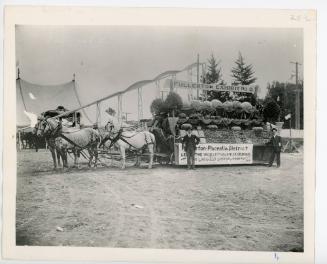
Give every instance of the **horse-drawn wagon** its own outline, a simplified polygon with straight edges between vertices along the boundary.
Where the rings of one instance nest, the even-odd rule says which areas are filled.
[[[223,117],[219,115],[205,116],[198,113],[186,115],[185,112],[180,112],[178,116],[169,117],[166,113],[158,116],[152,120],[143,120],[138,124],[137,128],[130,125],[120,123],[113,116],[105,127],[78,128],[80,114],[72,113],[65,115],[65,109],[48,110],[43,113],[44,120],[39,123],[39,134],[45,133],[46,126],[50,135],[48,142],[56,167],[54,148],[61,154],[65,166],[67,166],[67,153],[73,153],[75,166],[80,154],[89,160],[89,166],[94,156],[94,165],[96,166],[99,153],[101,158],[121,161],[121,167],[125,168],[127,159],[136,159],[136,165],[140,165],[140,161],[145,158],[149,158],[149,168],[152,168],[153,161],[162,164],[186,165],[186,155],[182,147],[182,138],[186,135],[186,126],[191,126],[194,134],[200,138],[200,143],[197,148],[195,160],[196,164],[201,165],[252,164],[264,163],[268,161],[271,151],[271,147],[265,144],[270,136],[269,130],[263,128],[262,119],[242,119]],[[60,120],[53,122],[59,114]],[[108,165],[100,160],[101,164]]]

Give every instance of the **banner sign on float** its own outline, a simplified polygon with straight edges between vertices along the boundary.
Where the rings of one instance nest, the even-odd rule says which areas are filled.
[[[196,83],[184,81],[176,80],[174,80],[174,87],[179,88],[196,88],[206,90],[213,90],[225,92],[234,92],[255,93],[255,88],[254,86],[244,85],[228,85],[212,84]]]
[[[199,144],[197,147],[195,157],[195,165],[201,165],[238,164],[253,164],[253,144]],[[182,150],[182,145],[183,144],[179,143],[175,145],[175,161],[177,165],[187,165],[187,159],[186,154],[184,150]]]

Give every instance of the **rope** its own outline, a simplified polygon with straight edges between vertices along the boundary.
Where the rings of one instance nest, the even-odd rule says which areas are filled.
[[[22,91],[21,83],[20,82],[20,78],[16,79],[18,80],[20,92],[21,96],[25,111],[27,112],[27,110],[24,98]]]
[[[73,89],[75,94],[80,107],[82,107],[82,105],[81,101],[77,92],[77,89],[75,84],[76,84],[75,80],[72,82],[74,82]],[[92,121],[87,114],[84,108],[80,109],[84,112],[83,113],[88,120],[92,125],[93,122]]]

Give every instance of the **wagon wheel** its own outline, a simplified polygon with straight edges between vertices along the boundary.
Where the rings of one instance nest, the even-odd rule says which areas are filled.
[[[157,153],[156,157],[157,161],[160,165],[168,165],[170,161],[169,155],[168,155],[164,153]]]
[[[164,162],[161,156],[158,156],[158,161],[161,166],[162,164],[163,166]]]
[[[163,162],[165,165],[169,165],[170,163],[170,156],[169,155],[165,155],[167,156],[163,157]]]
[[[173,152],[172,154],[166,154],[163,156],[159,156],[158,162],[162,165],[172,165],[173,156]]]
[[[168,164],[167,163],[166,157],[165,157],[161,155],[159,156],[158,157],[158,161],[160,165]]]

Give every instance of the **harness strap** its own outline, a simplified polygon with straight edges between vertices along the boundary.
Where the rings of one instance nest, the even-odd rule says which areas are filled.
[[[100,148],[106,141],[111,140],[111,142],[109,146],[109,150],[118,140],[121,140],[127,144],[131,147],[135,149],[137,148],[134,146],[125,139],[127,138],[131,138],[135,136],[140,133],[141,132],[139,132],[134,135],[127,137],[122,135],[123,129],[121,128],[118,132],[116,136],[114,138],[110,138],[110,136],[109,135],[104,138],[101,142],[99,146]],[[145,139],[146,145],[153,144],[155,143],[153,141],[152,143],[152,138],[150,143],[148,141],[145,133]]]
[[[57,135],[60,137],[61,137],[67,141],[71,144],[81,149],[85,149],[86,148],[90,145],[91,145],[92,142],[90,142],[85,146],[84,147],[80,146],[68,138],[62,134]]]
[[[112,138],[109,136],[109,135],[104,138],[101,142],[99,146],[99,148],[103,145],[104,145],[109,139],[111,142],[108,148],[110,149],[119,139],[120,133],[118,133],[116,137]]]
[[[131,144],[126,140],[122,137],[118,138],[133,148],[137,149],[136,148],[136,147]]]
[[[126,140],[124,139],[127,138],[131,138],[136,135],[134,135],[130,137],[122,136],[123,129],[121,128],[118,132],[116,136],[112,140],[110,137],[106,137],[101,143],[103,144],[108,140],[110,139],[111,141],[111,145],[110,143],[109,149],[119,140],[121,140],[130,146],[130,147],[135,148],[135,147]],[[101,147],[101,144],[100,145]]]
[[[106,137],[102,139],[99,145],[99,148],[103,145],[110,139],[110,140],[112,139],[108,136],[106,136]]]
[[[137,132],[133,135],[129,136],[125,136],[121,135],[121,137],[127,138],[131,138],[135,136],[140,133],[142,132]],[[123,132],[123,131],[122,130],[122,132]]]
[[[59,135],[60,135],[60,131],[62,130],[62,126],[61,121],[56,128],[52,131],[51,130],[50,137],[55,137]]]
[[[90,146],[93,142],[91,141],[85,146],[84,147],[79,145],[64,135],[66,132],[62,132],[62,125],[60,121],[58,125],[51,133],[50,136],[52,138],[60,137],[62,138],[74,146],[81,149],[84,149]],[[70,134],[69,131],[68,134]],[[78,132],[77,130],[76,132]]]

